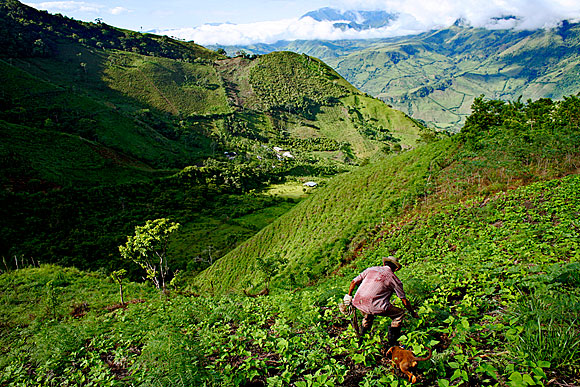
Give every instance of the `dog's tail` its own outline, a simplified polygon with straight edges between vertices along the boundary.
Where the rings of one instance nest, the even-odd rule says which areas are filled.
[[[431,348],[427,348],[429,352],[427,356],[428,357],[420,358],[414,357],[414,360],[417,361],[424,361],[429,360],[432,356],[432,350]]]

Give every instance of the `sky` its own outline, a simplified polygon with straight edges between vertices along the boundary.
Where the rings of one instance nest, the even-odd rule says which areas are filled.
[[[107,24],[136,31],[152,31],[205,45],[246,45],[258,43],[273,43],[279,40],[314,39],[356,39],[389,37],[423,32],[435,28],[447,27],[460,18],[474,27],[530,29],[555,27],[562,20],[580,21],[580,0],[574,0],[337,0],[333,1],[321,0],[148,0],[94,0],[74,1],[23,1],[28,5],[53,13],[59,13],[79,20],[90,21],[100,19]],[[331,7],[343,10],[384,10],[398,15],[398,19],[386,27],[360,31],[348,30],[344,31],[334,27],[332,22],[315,20],[311,18],[301,18],[305,13],[324,7]],[[505,16],[516,16],[506,20]]]

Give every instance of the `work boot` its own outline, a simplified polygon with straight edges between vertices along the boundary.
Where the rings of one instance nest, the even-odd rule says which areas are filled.
[[[388,340],[388,348],[399,345],[398,340],[401,334],[401,327],[396,327],[390,326],[388,330],[387,338]]]

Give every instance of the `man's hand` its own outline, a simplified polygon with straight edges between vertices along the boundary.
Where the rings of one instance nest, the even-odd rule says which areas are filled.
[[[353,297],[351,295],[347,294],[346,294],[343,299],[343,301],[344,305],[349,306],[351,304]]]
[[[419,318],[419,316],[412,306],[410,302],[405,298],[401,299],[401,300],[405,308],[406,308],[413,318]]]

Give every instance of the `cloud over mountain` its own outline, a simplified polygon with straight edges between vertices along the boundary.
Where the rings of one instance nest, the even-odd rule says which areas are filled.
[[[340,4],[340,8],[333,11],[327,7],[325,12],[311,12],[302,17],[242,24],[206,24],[198,27],[156,31],[156,32],[188,40],[192,40],[204,45],[245,45],[259,43],[274,43],[281,40],[300,40],[319,39],[328,40],[382,38],[423,32],[431,29],[449,26],[459,19],[470,26],[494,29],[532,29],[553,27],[565,19],[575,21],[580,20],[580,2],[575,0],[475,0],[357,0],[343,0]],[[380,17],[385,19],[383,23],[376,19]],[[346,11],[355,9],[360,11]]]

